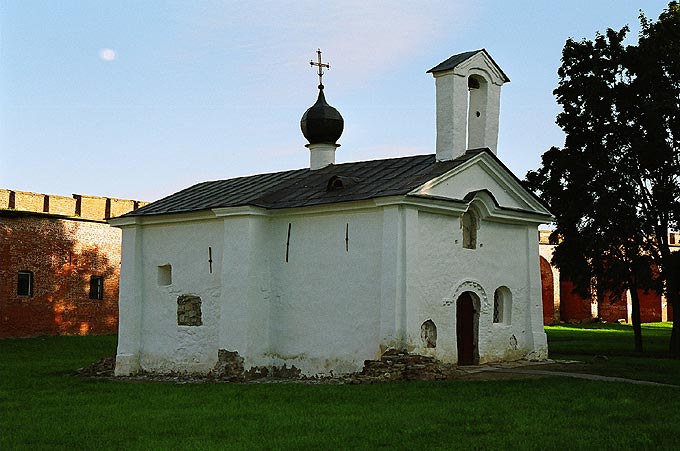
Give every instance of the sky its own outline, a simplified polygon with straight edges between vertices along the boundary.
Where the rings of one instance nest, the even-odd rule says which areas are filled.
[[[655,20],[668,1],[590,0],[549,1],[465,0],[424,1],[390,0],[294,1],[174,0],[0,0],[0,188],[60,195],[83,194],[152,201],[203,181],[308,167],[309,153],[299,127],[301,115],[316,101],[318,78],[310,63],[319,47],[330,66],[324,77],[326,100],[341,112],[345,125],[335,163],[435,153],[435,81],[426,71],[456,53],[485,48],[512,81],[502,88],[498,155],[519,178],[539,166],[542,152],[564,143],[564,135],[554,122],[560,110],[553,96],[562,49],[567,38],[592,39],[597,31],[630,26],[629,43],[637,42],[639,10]]]

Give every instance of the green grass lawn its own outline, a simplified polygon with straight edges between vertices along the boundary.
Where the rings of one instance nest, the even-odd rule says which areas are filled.
[[[568,359],[579,360],[589,364],[588,373],[659,382],[676,385],[680,385],[680,360],[669,358],[668,349],[672,323],[650,323],[642,325],[644,353],[635,353],[632,326],[613,323],[592,323],[581,325],[562,325],[545,327],[548,335],[550,357],[554,359]]]
[[[360,449],[487,450],[510,449],[677,449],[680,432],[680,389],[561,378],[466,382],[412,382],[380,385],[230,384],[182,384],[92,379],[74,375],[73,370],[115,353],[116,337],[55,337],[0,341],[0,449],[83,449],[87,450],[130,449],[296,449]],[[588,328],[549,328],[550,343],[555,342],[555,357],[600,354],[629,358],[619,339],[602,338],[606,345],[594,346],[584,343]]]

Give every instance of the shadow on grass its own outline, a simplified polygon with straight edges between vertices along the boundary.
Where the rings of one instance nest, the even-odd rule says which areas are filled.
[[[596,374],[680,385],[680,360],[671,358],[668,349],[672,323],[651,323],[642,325],[644,350],[641,354],[634,350],[634,338],[632,326],[613,323],[589,323],[591,324],[546,326],[545,330],[548,336],[549,354],[552,359],[577,360],[588,364],[587,371]]]

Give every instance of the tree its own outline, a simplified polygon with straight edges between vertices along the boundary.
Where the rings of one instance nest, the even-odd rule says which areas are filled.
[[[527,173],[526,184],[550,205],[556,219],[553,239],[561,238],[552,260],[583,295],[594,289],[599,295],[608,292],[617,295],[629,290],[632,298],[636,349],[642,351],[638,289],[663,290],[673,307],[673,326],[670,349],[674,356],[680,357],[680,255],[669,250],[668,231],[679,227],[680,207],[680,6],[673,0],[654,23],[640,13],[641,30],[637,45],[625,46],[623,42],[629,30],[626,26],[618,32],[610,29],[603,35],[597,33],[594,41],[568,39],[562,52],[562,64],[558,71],[559,83],[554,93],[563,110],[555,120],[566,134],[564,148],[553,147],[543,154],[541,168]]]

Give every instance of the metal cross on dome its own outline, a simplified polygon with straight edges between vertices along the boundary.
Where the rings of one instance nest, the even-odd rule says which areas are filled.
[[[322,53],[319,48],[318,50],[317,48],[317,63],[312,60],[310,61],[310,65],[313,66],[318,66],[319,86],[320,89],[323,89],[322,78],[322,77],[324,73],[323,69],[324,67],[328,69],[330,69],[330,65],[327,63],[322,63],[322,59],[321,55]]]

